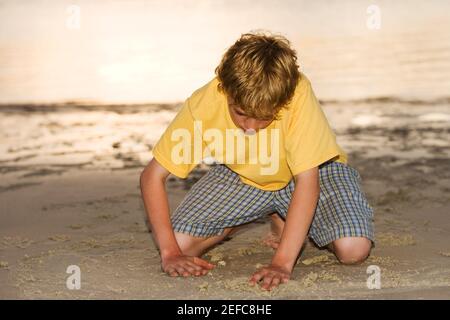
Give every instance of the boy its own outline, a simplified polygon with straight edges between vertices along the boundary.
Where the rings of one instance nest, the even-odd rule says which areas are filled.
[[[335,137],[315,96],[308,78],[298,70],[296,54],[285,37],[256,33],[243,35],[224,55],[220,64],[216,69],[216,77],[191,95],[153,149],[154,158],[141,174],[141,191],[155,241],[160,251],[163,271],[172,276],[204,275],[215,266],[199,257],[209,248],[227,237],[237,226],[248,223],[271,213],[275,240],[270,241],[275,253],[270,264],[256,271],[249,281],[251,285],[259,283],[263,289],[269,290],[288,281],[305,239],[309,235],[318,246],[330,249],[341,263],[352,264],[364,261],[369,254],[373,243],[372,210],[359,186],[361,178],[356,170],[347,165],[347,156],[337,144]],[[216,163],[191,189],[171,217],[164,183],[170,173],[184,179],[200,161],[213,158]]]

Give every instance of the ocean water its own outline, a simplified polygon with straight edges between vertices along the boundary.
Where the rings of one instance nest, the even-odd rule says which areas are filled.
[[[117,0],[2,0],[0,4],[0,103],[58,103],[70,101],[85,101],[97,103],[117,103],[180,102],[214,76],[214,70],[225,50],[243,33],[253,30],[262,29],[283,34],[290,40],[298,53],[301,69],[308,75],[319,98],[323,100],[344,100],[389,97],[393,99],[434,100],[449,96],[450,80],[450,1],[442,0],[427,1],[409,0],[394,1],[334,0],[301,1],[297,0],[236,1],[232,0],[175,0],[171,1]]]

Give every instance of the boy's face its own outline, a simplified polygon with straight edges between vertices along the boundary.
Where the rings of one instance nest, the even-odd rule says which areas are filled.
[[[231,117],[236,126],[237,126],[244,130],[246,134],[254,134],[260,129],[266,128],[274,119],[270,119],[264,120],[252,118],[246,115],[242,109],[237,105],[231,97],[228,97],[228,105]]]

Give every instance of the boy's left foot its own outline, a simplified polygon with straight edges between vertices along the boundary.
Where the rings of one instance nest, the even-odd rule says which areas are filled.
[[[274,234],[271,230],[263,239],[262,242],[263,244],[274,249],[277,249],[279,245],[281,236],[279,235]]]
[[[274,249],[277,249],[279,245],[285,222],[284,221],[277,213],[275,213],[270,216],[271,220],[271,225],[269,233],[263,238],[262,243],[265,245]]]

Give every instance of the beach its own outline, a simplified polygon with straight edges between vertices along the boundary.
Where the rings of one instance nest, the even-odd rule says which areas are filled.
[[[152,147],[182,104],[98,105],[78,104],[0,105],[0,175],[0,299],[7,299],[363,299],[374,298],[389,299],[402,298],[409,299],[450,298],[450,129],[450,102],[447,98],[426,101],[379,98],[374,99],[322,101],[322,106],[338,138],[338,142],[349,155],[349,164],[360,172],[364,191],[374,209],[376,243],[368,260],[359,265],[342,266],[331,253],[308,243],[299,259],[289,282],[270,292],[247,286],[246,281],[259,266],[270,262],[274,250],[261,243],[270,226],[267,218],[250,224],[203,256],[217,266],[208,276],[193,278],[172,278],[161,272],[159,256],[149,231],[139,188],[140,173],[152,157]],[[208,170],[208,166],[200,165],[184,180],[171,175],[167,182],[170,206],[173,211],[194,183]],[[78,266],[81,274],[80,290],[67,289],[68,266]],[[371,272],[369,266],[379,267],[381,289],[369,289],[367,282]]]

